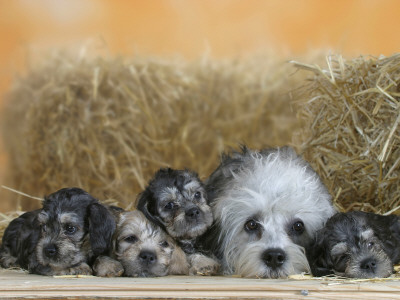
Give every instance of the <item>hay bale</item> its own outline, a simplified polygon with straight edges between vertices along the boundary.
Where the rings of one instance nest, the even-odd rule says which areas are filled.
[[[117,58],[79,59],[71,56],[57,54],[46,58],[46,62],[29,70],[25,76],[17,80],[9,95],[4,115],[6,121],[4,125],[5,141],[10,159],[11,187],[31,195],[40,196],[66,186],[79,186],[101,199],[116,199],[123,207],[132,203],[154,173],[159,167],[188,168],[194,169],[204,178],[217,166],[220,153],[228,147],[236,147],[240,142],[256,148],[288,144],[291,140],[293,130],[301,125],[291,104],[290,92],[301,79],[299,75],[291,76],[295,70],[293,66],[275,57],[254,57],[242,60],[219,60],[203,59],[193,62],[157,59],[147,57],[127,59]],[[30,209],[38,205],[28,199],[21,209]]]
[[[345,211],[358,209],[382,213],[396,211],[400,203],[400,137],[399,133],[400,109],[400,53],[389,57],[361,57],[351,60],[345,60],[340,56],[327,58],[328,67],[324,69],[316,65],[296,64],[298,68],[313,72],[314,76],[301,98],[305,105],[300,111],[301,119],[309,122],[302,134],[303,144],[299,147],[316,170],[323,178],[335,200],[338,207]]]

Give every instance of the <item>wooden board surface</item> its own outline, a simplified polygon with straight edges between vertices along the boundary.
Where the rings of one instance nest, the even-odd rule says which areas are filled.
[[[400,280],[390,280],[379,282],[360,282],[325,280],[261,279],[251,279],[228,277],[173,276],[154,278],[110,278],[88,277],[81,278],[49,277],[37,275],[30,275],[21,271],[5,270],[0,270],[0,298],[12,298],[27,297],[45,299],[58,298],[99,298],[179,298],[260,298],[289,299],[316,299],[320,298],[331,299],[400,299]]]

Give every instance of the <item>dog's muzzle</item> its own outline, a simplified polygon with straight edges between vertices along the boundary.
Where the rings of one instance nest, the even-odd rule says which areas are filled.
[[[57,254],[57,247],[53,244],[48,244],[43,248],[43,252],[44,256],[50,259],[54,258]]]
[[[286,255],[285,253],[282,249],[278,248],[269,248],[262,253],[262,261],[270,268],[275,270],[276,269],[280,268],[284,263],[286,259]]]

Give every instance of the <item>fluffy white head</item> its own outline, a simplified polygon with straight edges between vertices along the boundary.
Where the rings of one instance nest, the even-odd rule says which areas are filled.
[[[318,176],[304,160],[297,156],[291,148],[286,147],[280,149],[258,152],[246,150],[241,154],[236,154],[225,161],[209,179],[209,183],[217,182],[217,191],[212,202],[212,206],[215,219],[220,228],[218,240],[223,262],[224,272],[228,274],[234,273],[248,277],[265,277],[278,278],[305,271],[310,271],[303,247],[307,246],[316,231],[323,227],[324,223],[335,211],[331,204],[330,196],[325,187]],[[272,253],[279,252],[278,259],[273,257],[272,261],[269,252],[272,248]]]

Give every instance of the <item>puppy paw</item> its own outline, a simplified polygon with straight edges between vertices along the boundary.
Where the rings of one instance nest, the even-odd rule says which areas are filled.
[[[92,271],[91,267],[87,264],[85,263],[81,263],[81,264],[75,267],[71,268],[68,269],[66,275],[92,275]]]
[[[90,266],[86,263],[82,262],[81,264],[75,267],[65,268],[67,269],[52,268],[48,266],[39,265],[35,266],[32,268],[30,268],[30,272],[33,273],[42,275],[53,276],[74,275],[92,275],[92,270]]]
[[[93,270],[95,275],[97,276],[104,277],[120,277],[124,273],[124,269],[121,263],[118,261],[106,256],[99,256],[96,260],[93,266]]]
[[[17,258],[13,256],[9,255],[3,255],[5,256],[1,257],[0,262],[1,267],[5,268],[9,268],[16,267],[19,265],[15,262],[17,262]]]
[[[190,275],[199,275],[206,276],[217,275],[219,271],[220,267],[220,263],[215,260],[214,259],[201,254],[194,254],[190,256],[191,266],[189,272]]]

